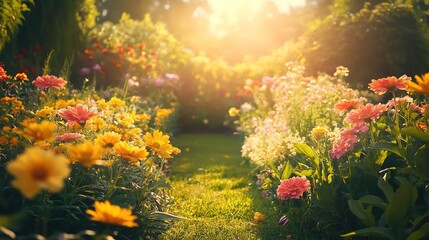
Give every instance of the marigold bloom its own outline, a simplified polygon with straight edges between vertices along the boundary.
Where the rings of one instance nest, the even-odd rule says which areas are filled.
[[[161,131],[157,130],[155,130],[152,134],[148,132],[143,136],[146,146],[148,146],[152,151],[154,153],[163,158],[172,158],[171,153],[172,155],[174,150],[175,151],[174,147],[170,144],[169,137],[168,135],[164,135]]]
[[[310,184],[309,180],[307,180],[305,176],[301,176],[303,177],[293,177],[285,180],[281,180],[281,182],[277,189],[277,197],[281,200],[286,200],[291,198],[296,199],[297,199],[302,196],[304,192],[307,192],[310,188]]]
[[[52,116],[54,114],[55,110],[51,107],[48,107],[46,106],[42,109],[40,109],[36,111],[35,115],[42,118],[46,118]]]
[[[254,218],[250,223],[253,225],[257,225],[266,219],[267,216],[266,215],[259,212],[255,212],[254,214]]]
[[[60,116],[68,122],[73,122],[84,123],[89,119],[99,113],[95,107],[88,108],[88,106],[83,104],[78,104],[74,107],[69,107],[65,109],[59,109],[58,112]]]
[[[45,76],[40,76],[35,79],[32,83],[39,88],[43,90],[44,90],[50,87],[58,89],[60,89],[64,88],[65,84],[68,82],[63,79],[55,76],[49,75],[43,75]]]
[[[130,209],[122,208],[116,205],[113,205],[108,201],[103,202],[95,201],[94,206],[95,210],[87,209],[86,213],[91,216],[90,220],[104,223],[114,225],[128,227],[136,227],[139,225],[135,221],[137,218],[137,216],[133,215]]]
[[[399,78],[399,79],[393,76],[374,80],[369,84],[369,88],[375,93],[381,95],[391,90],[396,88],[400,90],[405,90],[407,87],[407,83],[411,81],[411,78],[405,75],[404,75]]]
[[[55,141],[64,142],[69,142],[82,139],[86,136],[83,135],[78,133],[65,133],[61,135],[60,135],[55,138],[57,140]]]
[[[9,79],[9,75],[8,77],[7,72],[3,69],[4,68],[0,66],[0,82],[7,81],[5,80]]]
[[[31,140],[33,140],[37,142],[40,141],[50,141],[54,140],[54,134],[57,128],[57,126],[55,123],[47,121],[43,121],[40,123],[29,123],[25,125],[22,134],[27,137]]]
[[[114,109],[119,108],[123,106],[125,106],[125,101],[122,100],[116,97],[113,97],[107,102],[108,106],[109,106]]]
[[[148,156],[148,152],[145,148],[141,148],[121,141],[121,142],[118,143],[114,145],[113,149],[115,153],[125,159],[129,162],[138,166],[140,165],[140,160],[144,160]]]
[[[240,110],[234,107],[233,107],[229,109],[228,113],[230,117],[234,117],[238,115]]]
[[[372,120],[374,121],[379,118],[380,115],[384,113],[387,109],[386,105],[382,104],[372,105],[374,104],[367,104],[364,106],[362,106],[349,112],[346,116],[345,121],[349,123],[356,124],[363,122],[367,120]]]
[[[121,138],[121,135],[115,132],[106,132],[101,135],[98,135],[96,140],[94,141],[98,144],[103,147],[110,148],[112,148],[116,143],[120,142]]]
[[[51,151],[46,151],[37,147],[26,148],[26,150],[14,160],[7,164],[7,171],[16,178],[12,182],[12,186],[16,188],[27,198],[31,199],[35,197],[40,190],[45,189],[51,192],[59,192],[63,188],[65,179],[69,177],[70,171],[67,158],[62,155],[57,155]]]
[[[28,77],[27,76],[25,73],[17,73],[14,78],[16,80],[24,81],[28,81]]]
[[[334,110],[340,114],[341,115],[343,115],[345,113],[346,113],[352,109],[354,109],[363,104],[366,100],[367,99],[360,97],[362,98],[347,99],[343,99],[338,102],[334,105]]]
[[[420,93],[424,95],[429,95],[429,73],[427,73],[421,76],[421,77],[417,75],[415,77],[417,81],[417,83],[415,83],[411,81],[407,82],[407,91],[409,92],[413,92]]]
[[[94,165],[97,164],[101,164],[101,159],[104,152],[104,149],[99,145],[89,141],[86,142],[69,146],[67,148],[67,152],[70,158],[72,164],[73,163],[78,162],[83,166],[87,168],[89,168]]]

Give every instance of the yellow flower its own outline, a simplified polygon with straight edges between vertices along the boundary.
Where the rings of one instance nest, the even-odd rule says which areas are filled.
[[[14,78],[15,80],[28,81],[28,78],[26,74],[24,73],[17,73]]]
[[[132,96],[130,99],[131,102],[136,103],[140,101],[141,99],[141,97],[139,96]]]
[[[148,156],[148,152],[145,148],[141,148],[133,145],[128,144],[125,142],[120,142],[116,144],[115,143],[114,149],[113,147],[115,153],[125,159],[129,162],[138,166],[140,165],[140,161],[138,160],[144,160]]]
[[[99,110],[103,110],[107,109],[108,106],[105,100],[106,99],[101,99],[97,101],[97,107]]]
[[[70,158],[72,164],[73,163],[78,162],[83,166],[87,168],[88,168],[96,164],[100,164],[102,163],[101,159],[104,152],[104,149],[99,145],[89,141],[86,142],[69,146],[67,148],[67,152]]]
[[[328,132],[328,129],[327,128],[318,126],[318,127],[313,128],[311,132],[311,136],[317,141],[321,140]]]
[[[142,122],[146,122],[150,120],[151,119],[151,115],[145,113],[137,115],[137,120]]]
[[[108,201],[103,202],[95,201],[94,206],[95,210],[87,209],[86,213],[91,216],[90,220],[104,223],[114,225],[128,227],[136,227],[139,225],[135,221],[137,218],[137,216],[133,215],[130,209],[122,208],[116,205],[113,205]]]
[[[172,158],[171,154],[173,154],[173,150],[174,151],[178,152],[174,148],[170,143],[168,135],[163,135],[162,131],[156,130],[152,134],[148,132],[143,136],[146,146],[147,146],[151,149],[154,154],[156,154],[161,157],[166,158]]]
[[[112,97],[107,103],[110,107],[114,109],[119,108],[123,106],[125,106],[125,101],[122,100],[116,97]]]
[[[156,117],[162,120],[164,118],[170,115],[173,111],[173,109],[169,109],[159,108],[156,110]]]
[[[134,128],[130,130],[123,134],[124,140],[128,140],[127,141],[138,137],[141,136],[141,132],[142,132],[141,128]]]
[[[66,108],[70,106],[75,106],[80,103],[81,104],[85,103],[81,100],[70,99],[66,101],[64,100],[58,100],[55,104],[55,108]]]
[[[57,155],[51,151],[46,151],[37,147],[26,148],[25,152],[20,155],[14,160],[7,165],[7,171],[16,178],[12,182],[12,186],[16,188],[27,198],[31,199],[35,197],[40,190],[45,189],[51,192],[59,192],[63,188],[65,179],[69,177],[70,171],[67,158],[62,155]]]
[[[408,81],[406,82],[408,86],[407,91],[410,92],[415,92],[420,93],[424,95],[429,95],[429,73],[427,73],[421,76],[421,77],[417,75],[415,77],[417,81],[417,84],[411,81]]]
[[[53,108],[45,106],[44,108],[36,111],[35,115],[42,118],[46,118],[52,116],[54,114],[55,110]]]
[[[251,220],[251,224],[253,225],[257,225],[266,219],[266,215],[263,214],[259,212],[255,212],[254,214],[254,218],[252,222]]]
[[[31,140],[33,140],[37,142],[40,141],[49,141],[47,142],[54,140],[54,134],[57,128],[57,126],[55,123],[47,121],[43,121],[40,123],[31,123],[24,125],[23,134],[23,135],[27,137]]]
[[[228,112],[230,117],[234,117],[238,115],[239,114],[239,110],[237,108],[233,107],[231,108],[230,108]]]
[[[98,135],[96,140],[94,141],[98,144],[103,147],[112,148],[116,143],[120,142],[121,138],[121,135],[115,132],[106,132],[101,135]]]
[[[104,129],[107,128],[107,123],[102,118],[98,116],[95,116],[90,119],[86,121],[85,128],[96,132]]]
[[[134,116],[132,114],[126,113],[119,113],[115,114],[115,120],[117,124],[125,128],[131,128],[134,123]]]

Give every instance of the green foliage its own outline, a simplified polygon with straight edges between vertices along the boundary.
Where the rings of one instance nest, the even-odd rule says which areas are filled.
[[[333,72],[336,66],[341,65],[347,66],[351,71],[349,82],[356,86],[364,87],[372,79],[384,76],[406,74],[421,74],[429,69],[428,52],[428,41],[422,24],[411,6],[386,3],[382,3],[373,7],[368,4],[362,9],[355,13],[344,12],[334,13],[321,20],[314,22],[306,34],[303,53],[309,71],[313,74],[320,72]]]
[[[30,11],[29,5],[33,5],[35,0],[2,0],[0,3],[0,51],[2,50],[5,44],[9,41],[17,34],[19,26],[23,24],[24,20],[24,12]]]

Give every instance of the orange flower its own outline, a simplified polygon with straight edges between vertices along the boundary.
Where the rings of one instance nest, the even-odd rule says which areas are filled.
[[[65,84],[68,82],[61,78],[57,78],[56,76],[48,75],[43,75],[45,76],[40,76],[35,79],[32,83],[39,88],[43,90],[44,90],[50,87],[58,89],[60,89],[64,88]]]
[[[402,90],[405,90],[407,87],[407,83],[411,81],[411,78],[406,76],[407,75],[402,75],[399,79],[393,76],[385,78],[374,80],[369,84],[369,88],[377,94],[381,95],[395,88]]]
[[[3,69],[4,68],[0,66],[0,82],[1,82],[5,81],[9,79],[9,75],[8,77],[7,72]]]
[[[135,221],[137,218],[137,216],[133,215],[130,209],[126,209],[112,204],[108,201],[103,202],[95,201],[94,206],[95,209],[93,210],[90,209],[86,210],[86,213],[91,216],[91,220],[113,225],[128,227],[136,227],[139,225]]]
[[[125,142],[120,142],[116,144],[115,144],[113,149],[116,154],[122,157],[128,161],[129,162],[138,166],[140,166],[140,160],[144,160],[148,156],[148,152],[145,148],[141,148],[133,145],[130,145]]]
[[[348,99],[343,99],[338,102],[334,105],[334,110],[340,114],[341,115],[359,106],[359,105],[363,105],[361,104],[366,101],[366,99],[361,97],[362,98]]]
[[[26,148],[25,152],[20,155],[14,160],[7,164],[7,171],[16,178],[12,182],[12,186],[16,188],[27,198],[31,199],[35,197],[40,190],[45,189],[51,192],[60,192],[64,185],[64,180],[68,178],[70,171],[68,164],[68,160],[62,155],[58,155],[51,151],[46,151],[38,147]]]
[[[387,110],[387,109],[386,105],[382,104],[372,105],[374,104],[367,104],[364,106],[362,106],[357,109],[355,109],[348,113],[345,119],[345,121],[353,124],[358,124],[364,122],[369,119],[374,121],[383,113]]]
[[[24,81],[28,81],[28,78],[26,74],[24,73],[19,73],[15,75],[14,79],[17,80]]]
[[[33,140],[37,142],[42,141],[52,141],[54,138],[54,134],[57,128],[57,126],[55,123],[47,121],[43,121],[40,123],[30,123],[26,125],[23,126],[25,127],[23,130],[23,135],[27,137],[31,140]]]
[[[87,105],[82,104],[78,104],[74,107],[69,107],[66,109],[62,109],[58,110],[59,115],[67,121],[70,122],[75,122],[84,123],[93,116],[98,114],[98,110],[94,107],[90,108],[89,109]]]
[[[424,95],[429,95],[429,73],[426,73],[420,77],[416,75],[415,77],[417,81],[417,83],[411,82],[407,82],[408,86],[407,91],[410,92],[415,92],[420,93]]]

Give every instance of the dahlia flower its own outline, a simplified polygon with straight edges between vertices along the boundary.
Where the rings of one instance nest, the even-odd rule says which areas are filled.
[[[286,200],[291,198],[296,199],[297,199],[302,196],[304,192],[307,192],[310,188],[310,184],[309,180],[307,180],[305,176],[301,176],[303,177],[293,177],[285,180],[281,180],[281,182],[277,189],[277,197],[281,200]]]
[[[39,88],[43,90],[44,90],[50,87],[58,89],[60,89],[64,88],[65,84],[68,82],[63,79],[55,76],[49,75],[43,75],[45,76],[40,76],[35,79],[32,83]]]
[[[369,84],[369,88],[375,93],[381,95],[392,89],[396,88],[400,90],[405,90],[407,87],[407,83],[411,81],[411,78],[405,75],[404,75],[399,78],[399,79],[393,76],[374,80]]]
[[[384,113],[387,109],[386,105],[382,104],[372,105],[374,104],[367,104],[364,106],[362,106],[349,112],[346,116],[345,121],[349,123],[356,124],[363,122],[367,120],[372,120],[374,121],[378,119],[380,115]]]
[[[78,104],[74,107],[68,107],[65,109],[59,109],[58,112],[60,116],[68,122],[73,122],[84,123],[89,119],[95,115],[99,114],[98,113],[97,109],[94,107],[88,108],[88,106],[83,104]]]

